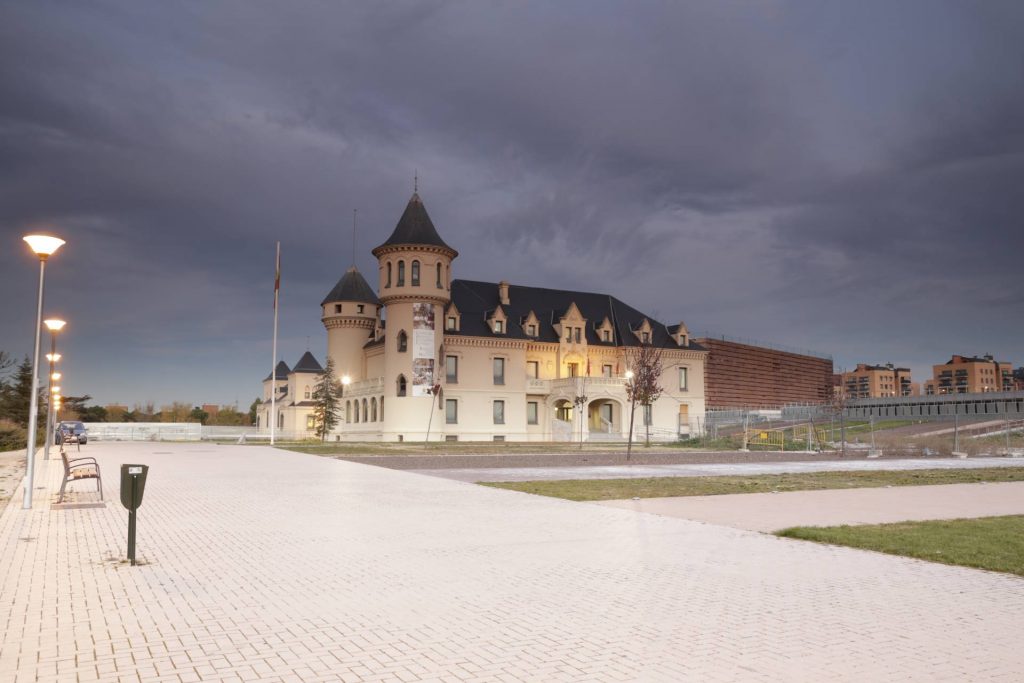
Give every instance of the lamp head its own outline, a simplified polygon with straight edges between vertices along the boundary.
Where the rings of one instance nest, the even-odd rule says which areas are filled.
[[[44,260],[57,251],[61,246],[65,244],[65,240],[53,236],[41,234],[33,234],[22,237],[35,254],[39,256],[41,260]]]
[[[634,375],[634,374],[631,370],[627,370],[625,374],[625,379],[629,380],[633,379]]]
[[[60,394],[62,388],[58,385],[56,385],[51,388],[51,393],[56,394],[54,395]]]
[[[60,353],[46,353],[46,357],[48,361],[55,362],[59,361],[62,357]]]
[[[52,332],[58,332],[66,325],[66,321],[58,319],[48,319],[43,321],[47,328]]]
[[[61,378],[62,374],[59,372],[53,372],[51,375],[51,379],[54,380],[58,380]]]
[[[341,379],[342,384],[345,386],[349,385],[351,382],[351,377],[347,375],[343,375]]]

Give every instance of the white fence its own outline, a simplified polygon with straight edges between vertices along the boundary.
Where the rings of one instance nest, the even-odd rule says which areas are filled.
[[[196,423],[100,423],[90,422],[85,424],[89,441],[170,441],[237,440],[244,435],[248,438],[258,434],[257,429],[253,427],[205,426]]]

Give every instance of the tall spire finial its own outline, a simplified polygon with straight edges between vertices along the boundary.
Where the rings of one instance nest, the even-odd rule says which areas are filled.
[[[418,169],[414,169],[414,193],[418,193]]]
[[[353,212],[352,239],[352,252],[351,256],[352,260],[352,266],[355,267],[356,236],[357,216],[358,209],[354,209]]]

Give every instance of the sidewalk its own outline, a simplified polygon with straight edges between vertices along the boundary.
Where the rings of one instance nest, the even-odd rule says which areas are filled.
[[[11,503],[0,516],[0,681],[794,681],[1019,680],[1024,660],[1017,633],[1024,610],[1024,580],[1015,577],[767,536],[763,534],[535,496],[255,446],[97,442],[81,449],[100,460],[105,475],[107,507],[51,511],[47,503],[59,485],[59,460],[38,471],[36,506],[29,512]],[[124,563],[127,514],[117,501],[117,472],[122,461],[151,464],[145,499],[138,518],[138,568]]]
[[[966,518],[1024,514],[1024,482],[1001,482],[877,488],[841,489],[706,496],[652,498],[636,500],[597,501],[598,505],[717,524],[757,531],[770,532],[794,526],[830,526],[846,524],[876,524],[905,521]]]

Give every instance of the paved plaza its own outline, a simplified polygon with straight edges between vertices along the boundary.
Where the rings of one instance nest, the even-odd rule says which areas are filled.
[[[24,512],[17,495],[0,515],[0,681],[823,681],[1020,681],[1024,663],[1020,631],[1024,609],[1024,580],[1017,577],[780,538],[738,529],[547,498],[257,446],[94,443],[83,449],[103,464],[107,507],[51,510],[49,503],[59,484],[58,462],[40,463],[36,507]],[[117,470],[123,461],[151,465],[139,526],[138,567],[124,563],[127,513],[117,501]]]

